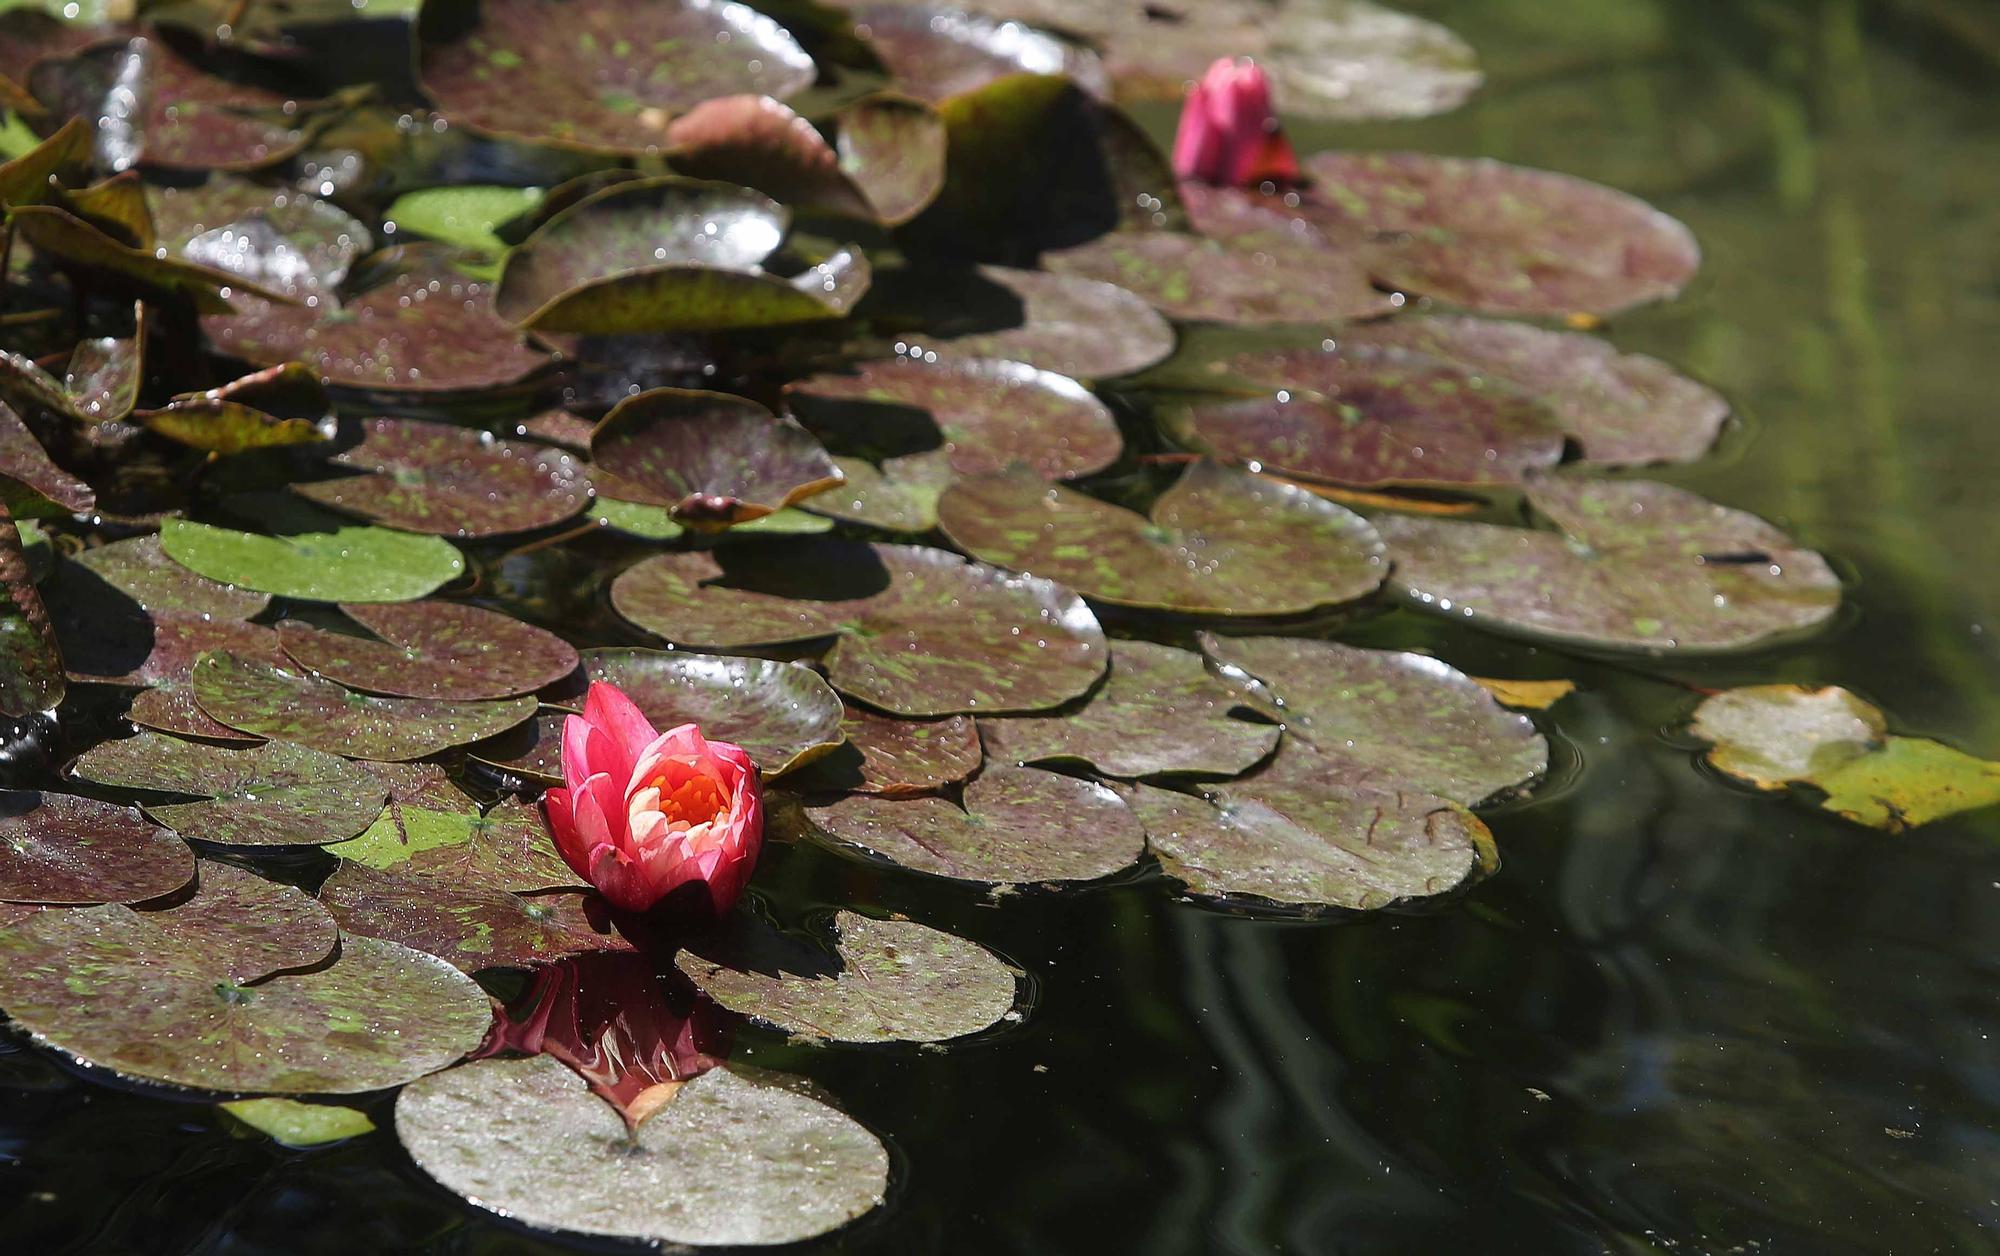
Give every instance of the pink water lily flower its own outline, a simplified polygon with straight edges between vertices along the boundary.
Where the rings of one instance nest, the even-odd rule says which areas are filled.
[[[1223,186],[1251,188],[1267,182],[1283,185],[1297,183],[1301,177],[1297,157],[1274,112],[1270,82],[1264,71],[1250,60],[1225,58],[1217,59],[1190,91],[1181,114],[1173,152],[1173,164],[1177,177]]]
[[[569,716],[564,726],[562,763],[566,786],[548,790],[542,804],[562,858],[616,907],[642,913],[685,885],[699,885],[717,918],[733,905],[751,874],[762,842],[763,812],[756,768],[741,746],[705,740],[697,724],[686,724],[659,734],[626,694],[606,683],[591,684],[581,716]]]

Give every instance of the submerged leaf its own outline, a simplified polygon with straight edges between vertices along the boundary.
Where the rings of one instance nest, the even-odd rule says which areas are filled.
[[[268,1097],[227,1102],[218,1106],[225,1113],[283,1146],[290,1148],[305,1148],[323,1146],[366,1135],[376,1128],[367,1115],[355,1109],[333,1104],[300,1101],[286,1098]]]

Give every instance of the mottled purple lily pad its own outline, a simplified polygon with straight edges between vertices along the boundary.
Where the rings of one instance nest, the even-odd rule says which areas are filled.
[[[587,887],[557,854],[537,806],[504,801],[482,816],[467,798],[460,797],[457,810],[441,811],[420,805],[399,804],[386,809],[369,828],[353,838],[326,848],[330,854],[377,869],[440,879],[451,884],[523,893]]]
[[[0,715],[15,719],[54,709],[61,703],[66,689],[64,668],[57,636],[36,588],[18,529],[4,506],[0,506]]]
[[[466,604],[427,600],[413,603],[345,606],[341,609],[380,640],[333,632],[296,620],[283,621],[276,630],[286,653],[316,674],[353,688],[395,696],[465,701],[511,697],[532,692],[573,672],[578,660],[575,650],[554,634],[499,613]]]
[[[691,526],[716,528],[763,517],[841,483],[841,473],[818,442],[793,420],[778,417],[754,401],[724,393],[664,388],[640,393],[616,405],[596,429],[591,446],[593,464],[615,476],[626,499],[669,508],[676,520]]]
[[[984,758],[978,726],[969,716],[957,716],[931,721],[897,720],[849,705],[841,723],[846,742],[814,764],[795,787],[802,790],[852,792],[900,798],[933,792],[964,780],[979,770]]]
[[[183,519],[167,519],[162,523],[161,548],[174,562],[213,581],[305,600],[349,603],[406,601],[424,597],[464,572],[464,560],[456,549],[440,538],[353,524],[288,495],[272,493],[233,498],[232,507],[261,523],[264,532],[244,532]]]
[[[194,668],[193,689],[204,712],[230,727],[360,759],[411,760],[498,734],[533,716],[536,704],[532,698],[487,702],[456,702],[419,698],[390,698],[361,694],[313,676],[226,653],[206,655]]]
[[[248,620],[263,611],[270,601],[270,594],[211,580],[193,572],[166,555],[158,535],[146,535],[83,550],[70,560],[90,575],[123,593],[145,610],[177,612],[217,619]]]
[[[1327,248],[1318,242],[1295,240],[1277,233],[1225,241],[1169,231],[1131,230],[1110,233],[1087,243],[1048,255],[1044,260],[1052,271],[1111,283],[1139,295],[1171,319],[1236,324],[1318,323],[1330,320],[1378,317],[1397,308],[1389,295],[1373,286],[1362,251]]]
[[[335,920],[309,895],[293,885],[272,881],[246,869],[209,859],[199,860],[193,892],[141,908],[148,921],[169,937],[201,949],[210,964],[226,972],[231,980],[242,985],[276,973],[317,967],[333,956],[341,938]]]
[[[940,272],[932,268],[895,274],[895,289],[881,300],[883,325],[899,330],[899,352],[941,359],[1010,359],[1080,380],[1106,379],[1134,373],[1168,358],[1175,346],[1174,330],[1143,298],[1110,284],[1075,276],[987,266],[965,272]]]
[[[704,101],[668,124],[669,158],[675,170],[690,177],[756,189],[784,205],[870,220],[876,216],[866,197],[844,171],[838,154],[814,126],[778,100],[763,95],[734,95]]]
[[[938,797],[891,799],[858,794],[806,810],[812,824],[832,838],[912,870],[950,878],[993,883],[1028,883],[1095,880],[1130,866],[1145,849],[1140,825],[1117,796],[1102,785],[1054,773],[992,763],[965,788],[963,805]]]
[[[849,7],[856,21],[856,32],[889,72],[897,88],[934,103],[972,91],[1006,76],[1023,73],[1064,75],[1098,96],[1109,96],[1109,82],[1098,56],[1082,44],[1026,25],[953,8],[918,4],[867,4]]]
[[[381,809],[389,791],[343,758],[305,746],[275,741],[249,749],[232,748],[142,731],[137,737],[102,743],[82,756],[71,771],[81,779],[113,788],[196,796],[201,802],[143,802],[147,815],[190,838],[230,846],[322,845],[347,839],[367,828]]]
[[[1516,483],[1529,472],[1555,465],[1563,455],[1563,433],[1551,411],[1538,399],[1471,369],[1399,348],[1345,347],[1336,350],[1280,350],[1241,355],[1231,366],[1263,382],[1282,379],[1274,394],[1253,398],[1193,398],[1163,406],[1160,420],[1175,436],[1216,456],[1298,478],[1358,486],[1395,485],[1441,486]]]
[[[186,682],[158,683],[135,694],[126,714],[126,719],[136,727],[230,746],[252,746],[262,743],[265,739],[230,728],[217,722],[202,711],[194,697],[191,676]]]
[[[895,227],[912,219],[935,200],[944,184],[947,146],[944,123],[928,105],[894,95],[878,94],[854,103],[836,115],[836,149],[840,168],[861,194],[878,223]]]
[[[563,522],[583,511],[590,489],[579,460],[568,452],[546,446],[499,441],[478,430],[457,424],[377,417],[362,422],[360,443],[334,457],[333,462],[362,473],[337,479],[295,482],[293,491],[338,510],[405,531],[464,538],[480,538],[529,531]]]
[[[842,707],[839,699],[815,671],[800,664],[761,659],[635,649],[596,649],[583,653],[583,670],[589,680],[609,682],[624,690],[657,729],[665,730],[689,722],[700,724],[707,737],[741,745],[766,776],[775,776],[811,761],[840,743]]]
[[[148,687],[159,684],[186,685],[191,679],[193,663],[205,652],[223,649],[276,662],[283,658],[277,635],[268,628],[236,620],[208,618],[200,614],[178,611],[138,611],[130,601],[100,583],[78,592],[82,582],[65,570],[51,588],[50,608],[68,675],[78,681]]]
[[[1562,532],[1407,517],[1381,517],[1376,523],[1396,563],[1392,580],[1420,607],[1499,630],[1608,649],[1705,651],[1743,648],[1820,625],[1837,610],[1841,583],[1824,559],[1756,516],[1719,506],[1684,490],[1652,482],[1549,479],[1532,484],[1527,501]]]
[[[900,533],[919,534],[935,528],[937,501],[954,477],[948,451],[939,449],[885,459],[879,466],[858,457],[835,456],[834,461],[845,481],[838,487],[804,502],[801,508],[822,516]]]
[[[906,432],[911,444],[944,448],[954,472],[969,474],[1002,470],[1019,461],[1046,479],[1073,478],[1103,470],[1115,461],[1123,448],[1118,426],[1108,407],[1073,379],[1016,362],[974,359],[928,363],[908,356],[862,363],[845,372],[816,375],[786,387],[787,409],[836,448],[889,441]]]
[[[176,835],[143,819],[135,809],[87,798],[37,791],[0,790],[0,901],[53,904],[135,903],[169,894],[188,884],[196,874],[193,853]]]
[[[328,302],[356,262],[372,248],[372,235],[362,223],[331,202],[295,190],[214,175],[203,184],[191,187],[149,189],[149,205],[161,246],[173,254],[302,300],[315,295]]]
[[[707,0],[660,0],[637,9],[608,0],[480,0],[475,4],[428,0],[419,19],[419,71],[425,92],[452,121],[488,134],[607,153],[651,153],[667,148],[667,126],[674,115],[710,98],[746,93],[784,98],[814,82],[815,63],[781,25],[745,4]]]
[[[1150,518],[1043,480],[1022,470],[962,479],[945,492],[939,503],[940,525],[953,543],[984,561],[1053,578],[1102,602],[1186,613],[1226,615],[1285,615],[1366,597],[1379,588],[1388,570],[1381,541],[1361,516],[1296,486],[1207,461],[1195,462],[1155,504]]]
[[[16,519],[91,511],[96,505],[96,495],[87,483],[57,466],[14,411],[0,402],[0,501]]]
[[[1308,742],[1328,756],[1356,766],[1367,784],[1430,793],[1470,806],[1535,779],[1548,769],[1548,744],[1527,717],[1507,711],[1471,677],[1430,656],[1404,652],[1362,649],[1327,641],[1277,637],[1227,637],[1203,633],[1201,647],[1226,675],[1255,685],[1291,738]]]
[[[110,905],[43,912],[0,934],[0,1001],[13,1021],[40,1043],[123,1076],[218,1092],[355,1093],[399,1085],[456,1061],[477,1047],[490,1023],[490,1002],[477,985],[441,960],[369,938],[348,938],[334,962],[307,972],[281,974],[250,988],[233,981],[211,941],[227,942],[238,922],[216,918],[180,937],[158,920],[174,912],[149,913]]]
[[[568,713],[556,708],[542,707],[532,719],[496,737],[473,745],[468,752],[474,760],[500,771],[520,776],[531,782],[547,785],[563,784],[561,762],[562,732]]]
[[[1142,641],[1113,642],[1109,677],[1080,710],[1068,715],[981,720],[980,730],[992,759],[1005,763],[1082,762],[1109,776],[1131,778],[1178,774],[1226,777],[1240,775],[1271,755],[1282,732],[1275,724],[1237,718],[1233,712],[1248,704],[1242,689],[1209,673],[1198,654]]]
[[[676,965],[700,990],[725,1008],[806,1038],[840,1042],[941,1042],[984,1031],[1014,1011],[1018,973],[978,944],[907,920],[878,920],[843,910],[832,921],[836,953],[830,956],[817,945],[782,934],[748,913],[736,912],[715,936],[692,942],[675,957]]]
[[[631,950],[633,945],[612,928],[604,901],[593,892],[557,892],[524,897],[498,889],[415,873],[405,867],[384,871],[348,861],[321,886],[320,897],[347,935],[379,938],[432,954],[468,973],[490,968],[526,968],[579,954]]]

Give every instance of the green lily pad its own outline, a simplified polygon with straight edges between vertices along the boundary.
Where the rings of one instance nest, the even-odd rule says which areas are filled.
[[[552,1057],[536,1056],[517,1060],[480,1060],[409,1086],[396,1099],[396,1131],[415,1163],[448,1189],[516,1223],[547,1230],[691,1245],[782,1244],[827,1234],[883,1203],[890,1161],[882,1144],[860,1124],[775,1076],[754,1079],[726,1068],[713,1068],[681,1086],[672,1099],[635,1130],[628,1130],[618,1110],[592,1093],[586,1082]],[[520,1137],[523,1121],[533,1126],[534,1138]]]
[[[985,265],[972,271],[906,270],[882,277],[879,321],[899,334],[898,352],[931,360],[995,359],[1016,361],[1081,380],[1107,379],[1134,373],[1168,358],[1176,345],[1173,329],[1143,298],[1113,285],[1082,277]]]
[[[300,672],[226,653],[207,655],[194,666],[193,689],[202,709],[223,724],[262,736],[287,740],[354,758],[398,761],[415,759],[498,734],[531,717],[537,705],[532,697],[490,702],[456,702],[423,698],[390,698],[362,694]]]
[[[163,520],[160,545],[167,556],[197,575],[246,589],[307,600],[348,603],[409,601],[421,598],[464,573],[464,561],[457,550],[440,538],[347,523],[338,517],[275,494],[241,502],[245,513],[253,512],[274,534],[242,532],[182,519]]]
[[[745,912],[733,915],[718,936],[693,942],[675,957],[676,966],[695,986],[726,1008],[804,1037],[841,1042],[941,1042],[982,1031],[1014,1012],[1017,972],[976,943],[907,920],[878,920],[843,910],[832,921],[837,954],[829,956],[818,946],[784,935]]]
[[[163,924],[175,911],[147,913],[111,905],[40,913],[0,935],[0,1007],[37,1042],[123,1076],[212,1091],[290,1094],[356,1093],[400,1085],[451,1063],[478,1047],[491,1019],[487,996],[471,980],[434,957],[370,938],[348,938],[335,961],[310,971],[280,974],[249,988],[237,983],[209,944],[228,941],[236,922],[212,919],[179,934]]]
[[[1278,233],[1225,241],[1185,233],[1151,230],[1123,230],[1047,255],[1043,261],[1053,272],[1108,282],[1141,296],[1171,319],[1235,324],[1319,323],[1331,319],[1377,318],[1397,308],[1390,295],[1375,288],[1359,251],[1329,249],[1311,241],[1290,239]]]
[[[607,906],[594,892],[554,892],[525,897],[497,889],[416,873],[407,865],[383,872],[352,861],[341,865],[322,887],[319,895],[346,935],[379,938],[432,954],[468,973],[490,968],[527,968],[578,954],[634,949],[610,924]]]
[[[1430,793],[1470,806],[1539,777],[1548,767],[1548,744],[1527,717],[1507,711],[1477,681],[1438,659],[1416,653],[1362,649],[1333,642],[1279,637],[1228,637],[1203,633],[1200,645],[1227,677],[1255,684],[1271,713],[1285,722],[1288,738],[1309,743],[1328,757],[1353,765],[1358,779],[1369,784]]]
[[[35,585],[18,529],[4,506],[0,506],[0,715],[15,719],[57,708],[66,692],[63,663],[56,634]]]
[[[479,430],[450,423],[376,417],[362,422],[360,443],[334,457],[333,463],[362,472],[350,477],[293,483],[292,490],[321,504],[403,531],[472,539],[529,531],[570,520],[586,506],[590,488],[577,457],[565,451],[540,445],[499,441]]]
[[[123,593],[146,611],[166,611],[226,620],[248,620],[263,611],[270,601],[270,594],[205,578],[192,572],[165,554],[159,535],[146,535],[83,550],[69,560],[95,578]]]
[[[1387,572],[1381,540],[1361,516],[1294,485],[1202,460],[1156,501],[1150,518],[1042,480],[1024,469],[961,479],[945,492],[939,503],[940,526],[956,546],[987,562],[1056,579],[1097,601],[1184,613],[1227,615],[1285,615],[1365,597],[1379,588]]]
[[[843,170],[838,154],[814,126],[778,100],[763,95],[732,95],[701,102],[668,124],[669,158],[675,170],[690,177],[753,188],[789,206],[873,221],[875,214],[866,197]]]
[[[592,462],[617,478],[621,491],[642,503],[669,507],[676,520],[694,527],[722,527],[763,517],[841,482],[840,472],[822,447],[798,423],[776,416],[756,402],[729,394],[661,387],[620,401],[597,427],[591,442]]]
[[[542,785],[561,785],[564,780],[561,764],[562,734],[567,712],[545,705],[531,719],[491,739],[477,743],[467,750],[470,757],[480,763]]]
[[[228,1102],[218,1105],[223,1112],[283,1146],[296,1149],[324,1146],[363,1136],[375,1130],[375,1125],[365,1113],[340,1105],[299,1101],[277,1096]]]
[[[1447,486],[1518,483],[1530,472],[1554,466],[1563,456],[1563,432],[1550,410],[1538,399],[1466,367],[1398,348],[1348,347],[1336,350],[1265,351],[1239,358],[1232,366],[1267,380],[1283,379],[1274,394],[1253,398],[1192,398],[1164,406],[1162,424],[1180,440],[1215,456],[1298,478],[1356,486],[1404,485]]]
[[[1723,397],[1650,356],[1619,353],[1610,343],[1589,335],[1545,329],[1522,323],[1457,316],[1396,318],[1346,329],[1339,339],[1343,346],[1381,346],[1423,353],[1511,386],[1547,405],[1564,432],[1581,446],[1585,461],[1607,465],[1693,461],[1712,447],[1730,411]],[[1276,371],[1265,383],[1316,387],[1309,379],[1296,381]]]
[[[1940,743],[1922,738],[1892,737],[1875,753],[1854,758],[1811,782],[1826,793],[1821,807],[1854,821],[1894,833],[1963,812],[2000,804],[2000,763],[1980,759]]]
[[[859,35],[891,75],[897,89],[936,103],[980,88],[1009,75],[1027,73],[1063,75],[1098,96],[1109,96],[1109,82],[1099,58],[1087,47],[1047,31],[952,8],[917,4],[875,4],[851,6]]]
[[[108,787],[196,796],[199,802],[147,802],[143,807],[155,820],[193,839],[234,846],[323,845],[348,839],[368,827],[380,810],[389,791],[343,758],[302,745],[276,741],[249,749],[230,748],[143,731],[136,737],[102,743],[81,756],[71,771],[81,779]]]
[[[192,894],[144,909],[146,920],[168,938],[200,949],[209,966],[221,969],[236,984],[248,984],[281,972],[316,968],[334,956],[341,939],[336,924],[311,896],[294,886],[268,880],[248,870],[212,860],[200,860]]]
[[[893,532],[915,534],[935,529],[937,501],[954,477],[950,452],[940,449],[885,459],[879,466],[857,457],[836,456],[833,461],[845,480],[840,486],[803,502],[802,509],[834,519],[861,524]]]
[[[761,659],[636,649],[613,648],[583,651],[583,673],[588,680],[609,682],[623,690],[658,730],[666,730],[685,723],[699,723],[706,737],[741,745],[765,776],[775,776],[811,761],[839,744],[842,709],[839,698],[813,670],[800,664]],[[581,693],[572,700],[580,710]]]
[[[1114,463],[1123,448],[1118,426],[1108,407],[1074,380],[1021,363],[975,359],[928,363],[909,356],[861,363],[845,372],[821,374],[786,386],[787,410],[836,447],[889,442],[902,431],[917,448],[944,448],[953,471],[965,474],[998,471],[1020,461],[1044,478],[1072,478],[1100,471]]]
[[[135,419],[147,429],[182,444],[211,453],[230,454],[253,449],[320,442],[327,439],[333,406],[315,371],[299,362],[266,368],[211,389],[178,394],[164,407],[139,412]]]
[[[406,232],[496,258],[508,247],[496,230],[499,226],[535,209],[543,200],[542,188],[486,185],[420,188],[397,197],[384,212],[385,222],[394,223],[399,237]]]
[[[835,115],[835,143],[840,169],[859,191],[879,224],[894,227],[910,221],[935,200],[944,185],[947,147],[945,126],[934,110],[924,103],[889,94],[876,94],[854,103]]]
[[[817,71],[811,58],[779,23],[744,4],[670,0],[636,9],[607,0],[574,0],[558,5],[542,0],[481,0],[475,3],[425,0],[419,22],[418,70],[425,92],[452,121],[487,134],[605,153],[648,154],[667,147],[667,126],[673,115],[714,97],[746,93],[785,98],[813,83]]]
[[[212,175],[205,183],[190,187],[148,188],[148,203],[160,245],[173,255],[301,300],[315,295],[328,302],[357,260],[372,248],[372,234],[359,220],[329,201],[294,190]]]
[[[1198,654],[1142,641],[1113,642],[1109,676],[1081,709],[1069,715],[982,720],[980,731],[994,760],[1008,762],[1082,762],[1109,776],[1131,778],[1176,774],[1235,776],[1247,771],[1273,753],[1282,734],[1277,725],[1234,718],[1233,710],[1248,705],[1242,689],[1209,673]]]
[[[1049,772],[990,763],[964,790],[963,806],[938,796],[891,799],[860,794],[806,809],[811,824],[832,839],[915,871],[964,880],[1005,884],[1096,880],[1130,866],[1145,850],[1141,826],[1115,794],[1102,785]]]
[[[845,743],[815,763],[794,788],[872,794],[888,797],[903,797],[936,791],[967,778],[979,770],[984,758],[978,727],[970,717],[960,715],[932,721],[911,721],[891,718],[849,705],[842,720]]]
[[[194,855],[175,834],[145,821],[134,809],[87,798],[37,791],[0,790],[0,901],[55,904],[135,903],[169,894],[188,884],[195,875]]]
[[[558,855],[537,807],[504,801],[483,816],[464,798],[465,810],[441,811],[418,805],[401,804],[385,809],[372,825],[355,837],[328,847],[328,853],[371,868],[439,879],[453,885],[526,893],[586,886]]]
[[[277,634],[287,654],[314,673],[353,688],[395,696],[463,701],[502,698],[530,693],[571,673],[578,663],[576,651],[554,634],[499,613],[460,603],[429,600],[404,604],[343,606],[345,613],[381,640],[373,640],[329,631],[294,619],[278,624]]]
[[[1563,533],[1407,517],[1381,517],[1376,522],[1396,564],[1392,579],[1418,606],[1508,632],[1610,649],[1702,651],[1743,648],[1819,625],[1832,615],[1840,602],[1840,582],[1824,559],[1757,517],[1716,505],[1684,490],[1648,481],[1535,480],[1528,491],[1528,502]]]
[[[57,466],[12,408],[0,402],[0,501],[16,519],[91,511],[96,506],[96,495],[87,483]]]

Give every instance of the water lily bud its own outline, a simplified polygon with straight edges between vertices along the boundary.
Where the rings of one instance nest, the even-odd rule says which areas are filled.
[[[1222,58],[1215,61],[1189,93],[1180,119],[1173,154],[1176,176],[1223,186],[1254,187],[1266,181],[1282,185],[1297,182],[1301,176],[1297,158],[1274,113],[1270,81],[1262,69],[1249,59]]]
[[[565,721],[562,761],[566,786],[548,790],[542,805],[562,858],[618,908],[642,913],[684,886],[699,886],[715,916],[727,913],[748,881],[762,842],[763,811],[756,769],[741,746],[705,740],[698,726],[690,723],[658,734],[632,701],[613,685],[592,683],[582,714]]]

